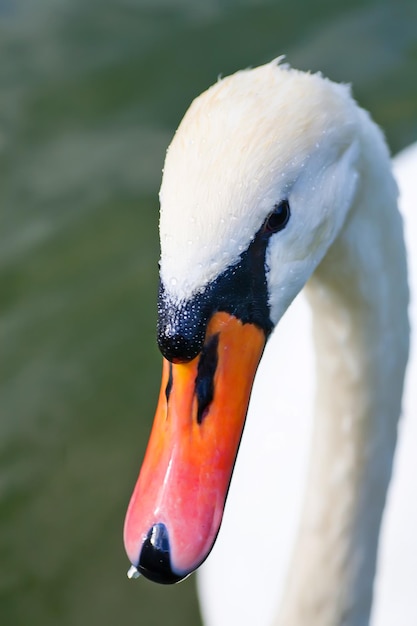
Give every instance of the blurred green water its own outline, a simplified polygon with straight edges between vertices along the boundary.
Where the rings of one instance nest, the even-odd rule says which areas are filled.
[[[159,587],[143,580],[135,584],[126,579],[127,564],[121,541],[123,518],[145,446],[159,386],[160,360],[155,344],[157,268],[157,194],[165,148],[190,100],[222,74],[286,53],[289,63],[302,69],[321,70],[334,79],[353,83],[356,96],[384,128],[394,152],[417,138],[417,6],[414,1],[281,0],[277,2],[257,0],[92,0],[88,3],[77,0],[0,0],[0,623],[7,625],[81,625],[88,624],[199,625],[192,578],[173,588]]]

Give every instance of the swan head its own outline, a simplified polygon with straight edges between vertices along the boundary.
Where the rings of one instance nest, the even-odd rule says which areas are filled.
[[[360,168],[361,121],[364,114],[351,97],[348,88],[316,75],[295,71],[275,61],[264,66],[240,72],[219,81],[193,102],[181,123],[167,152],[160,195],[160,231],[161,251],[158,314],[158,342],[164,358],[161,392],[148,450],[128,510],[125,526],[125,547],[133,566],[153,580],[169,584],[185,577],[206,558],[216,538],[246,414],[252,382],[268,336],[338,236],[350,210],[357,190]]]
[[[268,303],[271,321],[274,326],[321,259],[339,231],[351,204],[357,181],[358,153],[358,109],[346,86],[336,84],[317,74],[313,75],[291,69],[274,62],[257,68],[241,71],[216,83],[193,102],[182,121],[167,152],[160,194],[161,282],[167,295],[174,301],[186,300],[204,289],[227,269],[236,266],[272,212],[282,202],[288,202],[291,215],[286,227],[269,238],[266,248],[266,276],[268,284]]]

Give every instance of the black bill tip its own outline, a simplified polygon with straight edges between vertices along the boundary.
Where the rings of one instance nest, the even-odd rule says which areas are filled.
[[[181,575],[173,571],[171,565],[169,539],[167,528],[163,523],[157,523],[151,527],[143,544],[137,569],[141,574],[150,580],[162,584],[173,584],[178,582],[187,576],[187,574]]]

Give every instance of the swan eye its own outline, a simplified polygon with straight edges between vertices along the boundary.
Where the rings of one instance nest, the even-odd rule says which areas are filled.
[[[264,224],[264,232],[267,234],[272,234],[277,232],[285,228],[290,218],[290,208],[289,204],[287,200],[283,200],[277,204],[267,218]]]

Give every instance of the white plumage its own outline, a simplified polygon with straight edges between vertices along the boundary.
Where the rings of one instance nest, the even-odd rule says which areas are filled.
[[[179,301],[198,291],[239,258],[277,200],[288,197],[292,212],[290,225],[271,239],[266,259],[271,318],[277,325],[261,363],[218,541],[198,578],[205,625],[365,626],[368,622],[379,521],[390,473],[407,351],[407,292],[400,221],[395,209],[396,193],[383,137],[365,112],[356,105],[347,88],[273,63],[221,80],[192,104],[168,151],[161,191],[161,279],[172,297]],[[417,578],[417,503],[412,486],[417,470],[413,445],[417,438],[417,419],[413,423],[412,390],[416,375],[413,343],[405,393],[401,438],[382,534],[372,626],[414,626],[417,622],[414,582]],[[415,232],[416,186],[406,188],[417,167],[417,149],[397,159],[397,169],[406,224],[411,291],[415,292],[415,271],[410,231]],[[281,316],[312,274],[307,289],[310,305],[302,293]],[[317,355],[313,351],[311,305],[313,311]],[[310,488],[304,503],[308,471]],[[318,396],[313,397],[319,371]],[[316,415],[315,435],[312,441],[314,411]]]
[[[265,351],[256,379],[249,412],[229,494],[222,527],[211,555],[198,572],[198,588],[205,626],[227,626],[231,624],[242,626],[268,626],[272,624],[279,605],[300,515],[313,425],[313,402],[315,378],[310,309],[304,295],[300,293],[276,329]],[[416,338],[412,331],[412,338],[394,468],[381,532],[380,553],[375,586],[375,597],[370,624],[374,626],[414,626],[417,622],[417,599],[415,591],[417,576],[417,499],[413,494],[414,478],[417,474],[416,363]],[[411,289],[410,318],[413,332],[417,319],[417,304],[414,296],[417,288],[417,256],[416,252],[417,214],[417,143],[395,156],[393,167],[400,191],[400,207],[404,218],[408,260],[409,282]],[[260,543],[256,565],[240,547],[254,541]],[[277,525],[271,524],[259,535],[261,519],[273,519]],[[304,382],[301,394],[298,382],[301,378]],[[260,415],[264,427],[259,429]],[[276,498],[268,497],[272,489]]]

